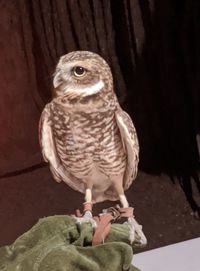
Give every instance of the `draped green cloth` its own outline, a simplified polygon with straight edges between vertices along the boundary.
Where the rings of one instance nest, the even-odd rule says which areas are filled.
[[[57,215],[40,219],[32,228],[17,239],[13,244],[6,246],[0,248],[0,270],[3,271],[85,271],[98,271],[102,270],[107,271],[118,271],[125,270],[134,271],[139,270],[132,266],[131,263],[133,255],[133,246],[130,245],[129,236],[129,229],[127,225],[115,224],[112,225],[110,233],[103,244],[96,246],[91,246],[93,231],[90,223],[85,223],[81,225],[77,225],[75,219],[69,216],[64,215],[60,216]]]

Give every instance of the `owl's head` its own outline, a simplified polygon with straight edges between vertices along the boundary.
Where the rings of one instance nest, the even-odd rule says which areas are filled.
[[[106,90],[107,91],[112,90],[112,85],[113,83],[111,71],[108,65],[104,59],[97,54],[87,51],[75,51],[67,54],[61,57],[57,65],[53,80],[54,92],[55,97],[69,96],[78,97],[88,97],[96,95]]]

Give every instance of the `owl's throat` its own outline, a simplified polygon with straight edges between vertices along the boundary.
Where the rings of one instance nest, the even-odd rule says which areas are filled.
[[[104,89],[104,82],[101,80],[100,80],[92,85],[78,85],[73,83],[69,84],[62,89],[63,93],[64,91],[64,96],[70,97],[71,96],[76,96],[85,97],[94,95],[98,93]]]

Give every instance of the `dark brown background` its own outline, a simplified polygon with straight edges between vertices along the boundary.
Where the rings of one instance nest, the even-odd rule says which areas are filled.
[[[198,213],[200,184],[197,176],[199,159],[195,135],[200,131],[200,93],[199,89],[200,53],[200,41],[199,37],[200,27],[200,1],[140,0],[53,0],[0,0],[0,54],[1,58],[0,73],[0,88],[1,92],[0,105],[0,224],[0,245],[11,242],[36,222],[38,218],[52,214],[69,213],[81,205],[82,196],[71,190],[65,185],[54,183],[47,167],[43,164],[38,142],[38,122],[42,109],[51,98],[51,79],[56,63],[61,55],[76,49],[89,50],[99,53],[110,63],[113,72],[116,91],[122,105],[132,116],[138,133],[140,144],[140,172],[138,180],[128,193],[129,200],[136,208],[137,216],[144,225],[150,242],[149,248],[195,237],[200,235],[199,223],[191,214],[191,210]],[[147,175],[141,171],[153,174]],[[175,185],[171,180],[177,180]],[[192,184],[194,193],[192,198]],[[101,204],[96,210],[101,209]]]

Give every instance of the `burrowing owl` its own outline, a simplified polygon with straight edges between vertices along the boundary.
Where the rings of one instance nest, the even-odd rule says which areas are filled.
[[[113,82],[111,70],[105,60],[98,55],[94,53],[86,51],[75,51],[61,57],[55,71],[53,82],[54,87],[53,92],[53,99],[43,110],[40,122],[40,141],[44,159],[49,163],[52,174],[56,181],[64,181],[72,188],[85,194],[85,198],[86,202],[98,202],[106,200],[120,200],[123,207],[128,207],[128,202],[124,194],[124,190],[128,189],[137,174],[139,146],[135,128],[129,115],[123,111],[119,104],[113,88]]]

